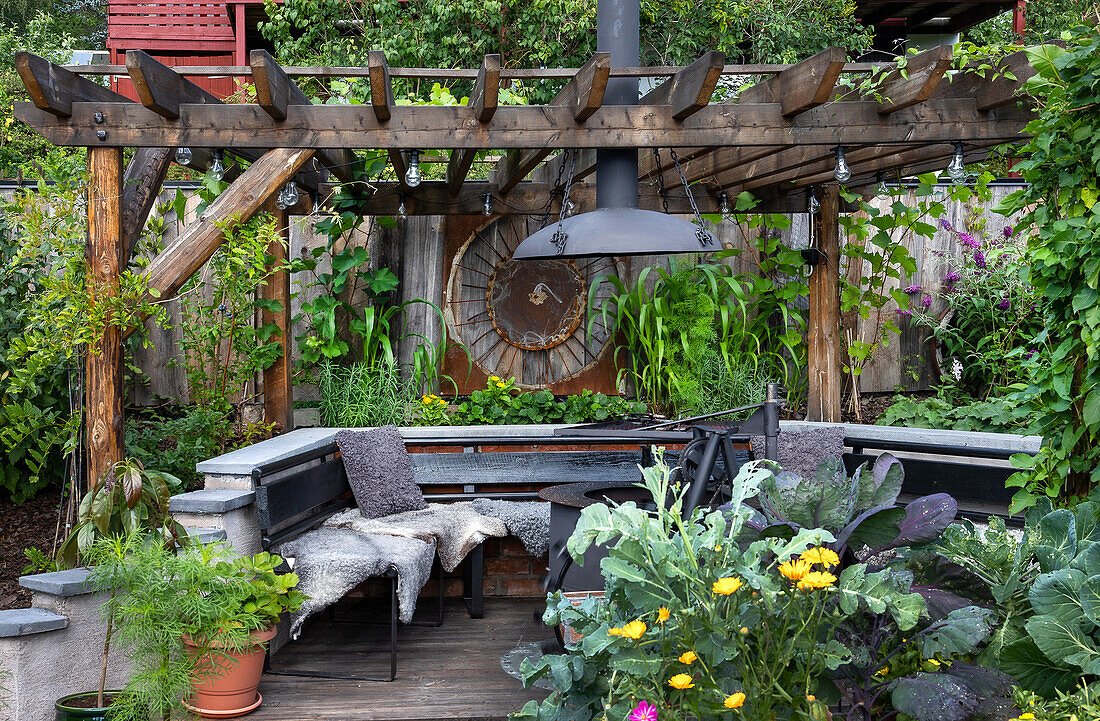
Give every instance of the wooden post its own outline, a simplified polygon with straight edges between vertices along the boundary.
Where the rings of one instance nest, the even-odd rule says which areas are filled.
[[[262,323],[275,323],[278,328],[277,338],[283,350],[273,363],[264,369],[264,411],[266,423],[279,422],[284,433],[293,429],[293,388],[290,353],[291,349],[291,300],[290,273],[284,270],[272,273],[262,291],[263,299],[278,301],[282,307],[280,311],[274,312],[264,309],[262,313]],[[273,216],[279,230],[279,238],[268,246],[267,253],[278,263],[285,262],[288,256],[290,237],[289,229],[290,216],[287,211],[276,208],[274,199],[269,199],[263,210]]]
[[[809,385],[807,421],[841,422],[841,390],[844,384],[843,365],[843,337],[841,328],[839,266],[840,250],[838,217],[840,200],[838,184],[823,185],[816,231],[821,258],[809,279],[808,363]]]
[[[119,275],[125,264],[125,244],[122,229],[122,151],[118,148],[89,148],[87,156],[88,178],[88,234],[86,250],[89,290],[92,297],[119,294]],[[88,451],[88,484],[89,488],[124,456],[123,365],[120,327],[110,326],[105,329],[97,347],[88,349],[86,357],[86,420]]]

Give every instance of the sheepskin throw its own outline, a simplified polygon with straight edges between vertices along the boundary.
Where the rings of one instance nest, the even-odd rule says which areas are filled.
[[[348,509],[329,518],[324,525],[329,527],[346,528],[359,533],[381,534],[414,539],[433,544],[445,571],[450,572],[457,568],[467,554],[489,537],[502,537],[507,535],[508,529],[503,521],[478,513],[470,503],[438,504],[434,503],[422,510],[410,511],[375,519],[363,518],[356,509]]]
[[[290,637],[297,640],[305,620],[335,603],[355,587],[370,578],[384,575],[391,567],[397,569],[399,617],[404,624],[412,621],[418,595],[430,576],[435,554],[434,545],[420,540],[389,535],[363,534],[347,529],[322,527],[308,532],[281,545],[275,552],[287,559],[294,559],[293,570],[299,577],[298,590],[309,597],[291,620]]]
[[[340,431],[335,436],[353,493],[362,516],[366,518],[376,518],[404,512],[425,509],[427,505],[421,491],[415,482],[403,439],[394,425],[363,431]]]
[[[550,503],[541,501],[510,501],[487,499],[477,499],[472,502],[473,508],[479,513],[497,518],[504,522],[509,533],[520,539],[527,551],[537,558],[547,556],[549,544]]]
[[[840,459],[845,451],[844,441],[846,433],[843,426],[836,425],[811,428],[803,430],[787,429],[779,433],[777,446],[779,463],[783,470],[792,472],[804,478],[813,478],[819,463],[828,458]],[[751,443],[754,459],[764,459],[765,440],[763,436],[752,436]]]

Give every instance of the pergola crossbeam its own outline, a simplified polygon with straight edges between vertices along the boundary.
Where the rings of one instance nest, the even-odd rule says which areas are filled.
[[[31,53],[22,51],[15,54],[15,67],[35,106],[58,117],[69,117],[72,112],[73,102],[129,102],[126,98],[105,87],[74,73]]]
[[[601,108],[610,70],[610,54],[605,52],[597,52],[555,96],[547,107],[562,108],[571,115],[574,123],[583,123]],[[507,194],[545,159],[553,150],[543,147],[537,149],[509,152],[497,165],[493,173],[501,194]]]
[[[935,99],[947,97],[975,97],[978,111],[984,112],[1009,105],[1027,99],[1023,92],[1023,84],[1036,72],[1029,62],[1025,51],[1021,50],[1006,56],[997,63],[997,71],[987,70],[981,76],[972,72],[956,74],[938,86],[931,97]]]
[[[388,65],[384,51],[371,49],[368,54],[369,79],[371,102],[374,117],[379,124],[387,124],[393,116],[396,105]],[[404,179],[408,166],[407,156],[400,147],[386,147],[387,154],[396,176],[403,189],[409,189]]]
[[[941,45],[908,58],[904,70],[898,69],[889,72],[875,91],[880,100],[880,112],[886,114],[893,113],[929,99],[952,62],[953,48],[948,45]]]
[[[776,102],[781,103],[783,117],[791,117],[827,102],[832,98],[835,85],[844,67],[846,56],[845,49],[838,47],[830,47],[799,63],[741,92],[738,96],[739,101],[745,103]]]
[[[485,55],[477,78],[468,100],[468,105],[477,121],[482,124],[488,123],[496,112],[499,96],[501,57],[497,54]],[[457,194],[469,171],[477,151],[472,149],[460,149],[453,152],[449,160],[446,173],[448,187],[452,194]]]
[[[221,100],[182,76],[143,51],[129,49],[126,53],[126,67],[142,105],[165,118],[174,119],[180,118],[180,106],[184,104],[221,104]]]

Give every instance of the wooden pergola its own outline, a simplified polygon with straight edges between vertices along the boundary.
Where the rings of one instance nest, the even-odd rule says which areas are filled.
[[[843,74],[871,72],[870,65],[847,63],[844,50],[832,47],[796,65],[725,66],[722,53],[709,52],[687,67],[612,68],[607,53],[597,53],[580,69],[504,69],[499,55],[487,55],[479,69],[389,68],[382,52],[371,52],[368,68],[281,68],[266,51],[252,51],[250,66],[169,68],[140,51],[127,51],[125,66],[63,68],[28,53],[17,54],[17,67],[32,101],[16,104],[16,116],[57,145],[88,148],[88,256],[91,276],[106,289],[114,289],[179,147],[192,149],[191,167],[207,168],[218,149],[251,165],[230,167],[230,186],[148,266],[149,286],[169,299],[213,255],[222,240],[221,222],[271,212],[285,232],[288,215],[313,212],[308,193],[297,206],[280,211],[273,197],[293,178],[324,205],[331,196],[330,176],[345,184],[357,181],[355,148],[385,152],[397,180],[373,183],[361,206],[364,215],[393,215],[402,201],[409,215],[480,215],[488,192],[496,214],[543,214],[549,200],[560,203],[562,150],[572,149],[575,182],[569,195],[580,211],[593,210],[596,148],[675,148],[702,213],[718,212],[723,198],[750,190],[760,201],[760,212],[805,212],[811,190],[820,201],[818,243],[828,265],[839,258],[839,188],[833,176],[836,147],[843,147],[853,174],[846,187],[876,186],[884,177],[940,170],[961,142],[968,161],[984,159],[994,146],[1019,139],[1032,113],[1020,99],[1021,84],[1033,73],[1022,52],[1004,58],[1001,74],[986,80],[970,72],[945,78],[952,61],[951,47],[940,47],[909,58],[904,70],[888,67],[873,98],[837,84]],[[122,332],[110,328],[86,362],[89,479],[95,479],[123,454]],[[809,340],[810,419],[839,421],[843,380],[838,273],[811,275]],[[272,317],[284,339],[284,355],[264,372],[266,419],[289,424],[293,405],[286,339],[290,338],[290,278],[282,272],[264,290],[284,308]],[[395,104],[391,84],[393,77],[475,80],[467,106],[409,106]],[[691,212],[686,192],[669,155],[641,154],[639,208],[662,210],[662,196],[645,190],[663,181],[669,213]],[[369,81],[370,104],[314,105],[292,80],[296,77],[356,77]],[[541,106],[500,106],[496,90],[504,80],[567,79],[551,102]],[[194,84],[187,76],[248,75],[256,89],[256,104],[225,104]],[[403,182],[410,149],[450,149],[445,181],[426,181],[413,189]],[[603,105],[608,78],[621,76],[664,78],[635,105]],[[722,76],[765,76],[728,103],[710,102]],[[141,102],[132,102],[83,76],[126,73],[133,81]],[[468,178],[477,151],[493,149],[504,153],[486,181]],[[124,169],[122,150],[137,149]],[[277,243],[270,254],[280,256],[286,248]]]

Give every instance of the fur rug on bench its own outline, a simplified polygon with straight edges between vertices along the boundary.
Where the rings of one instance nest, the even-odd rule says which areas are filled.
[[[543,558],[549,551],[550,502],[542,501],[514,501],[483,499],[476,499],[469,504],[479,513],[500,519],[506,525],[508,533],[517,537],[523,544],[527,551],[537,558]]]
[[[322,527],[308,532],[281,545],[276,552],[285,558],[294,560],[292,567],[300,579],[297,589],[309,597],[291,620],[290,637],[296,640],[308,618],[334,604],[359,584],[371,578],[382,576],[392,567],[397,570],[399,617],[403,623],[411,623],[419,593],[430,577],[435,555],[434,544],[393,535],[365,534],[343,528]]]
[[[323,524],[327,527],[342,528],[365,534],[383,534],[398,537],[414,539],[433,544],[438,551],[440,561],[445,571],[450,572],[457,568],[467,554],[489,537],[502,537],[508,535],[508,529],[504,521],[477,512],[471,503],[455,503],[451,504],[430,504],[427,509],[402,512],[378,518],[364,518],[357,508],[351,508],[334,515]]]

